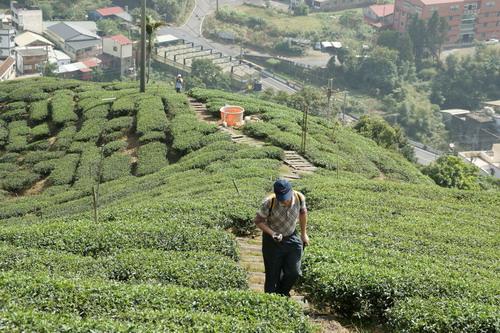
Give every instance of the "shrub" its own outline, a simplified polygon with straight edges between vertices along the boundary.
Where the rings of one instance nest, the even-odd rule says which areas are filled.
[[[6,121],[13,121],[20,120],[24,119],[27,113],[25,109],[14,109],[1,114],[0,115],[0,119],[2,119]]]
[[[32,152],[28,152],[24,158],[24,163],[27,164],[33,165],[41,161],[44,161],[63,157],[65,154],[65,152],[59,151],[36,151]]]
[[[113,117],[122,116],[129,116],[135,113],[136,109],[136,103],[137,97],[132,95],[130,96],[124,96],[119,98],[113,102],[110,112]]]
[[[75,171],[79,161],[80,157],[78,154],[70,154],[58,159],[53,171],[51,173],[49,179],[53,185],[59,185],[70,184],[73,180]]]
[[[80,141],[84,141],[96,143],[100,137],[107,123],[107,119],[97,118],[90,118],[84,122],[80,130],[75,135],[74,139]]]
[[[130,175],[131,161],[131,156],[121,152],[114,152],[111,156],[104,158],[103,162],[102,173],[102,180],[106,182],[111,180],[118,179],[122,177]]]
[[[0,240],[15,246],[54,249],[87,256],[95,256],[111,254],[120,249],[142,248],[146,249],[189,251],[209,251],[234,259],[238,259],[237,243],[234,237],[226,232],[209,229],[202,227],[182,227],[182,232],[179,230],[181,226],[175,224],[167,225],[158,225],[149,221],[138,221],[125,224],[118,222],[109,222],[96,224],[88,220],[79,220],[71,223],[61,222],[46,224],[41,229],[39,225],[4,228],[0,230]]]
[[[72,97],[64,94],[59,95],[54,95],[51,100],[51,112],[52,120],[57,124],[64,124],[69,122],[78,120],[78,116],[74,110],[74,106]]]
[[[47,123],[43,123],[39,125],[34,127],[31,131],[31,135],[32,139],[36,140],[42,138],[50,136],[50,129]]]
[[[26,147],[26,150],[31,151],[48,150],[52,145],[50,140],[48,139],[42,139],[44,140],[40,140],[29,143]]]
[[[54,147],[61,150],[68,149],[73,141],[73,139],[76,133],[76,126],[72,125],[67,125],[58,133],[56,137],[56,141],[54,143]]]
[[[143,135],[149,132],[154,131],[165,131],[167,128],[167,120],[163,104],[160,97],[151,97],[149,98],[143,98],[140,102],[139,100],[137,115],[137,126],[136,130],[139,135]]]
[[[117,151],[126,149],[128,147],[128,143],[126,141],[120,140],[115,140],[117,141],[112,141],[103,146],[105,156],[108,156]]]
[[[16,162],[21,155],[18,153],[10,152],[12,153],[6,153],[0,156],[0,163],[5,163]]]
[[[166,135],[165,137],[165,132],[161,131],[152,131],[145,134],[140,137],[139,142],[143,143],[144,144],[145,143],[157,141],[165,141]]]
[[[44,100],[42,101],[35,102],[30,105],[30,110],[29,119],[35,123],[43,121],[47,119],[49,115],[49,102]]]
[[[49,99],[50,95],[40,90],[39,88],[35,87],[21,87],[9,93],[8,98],[13,101],[18,101],[31,102],[35,101]]]
[[[19,170],[8,173],[2,181],[2,188],[9,191],[13,192],[18,191],[31,185],[39,178],[39,175],[27,170]]]
[[[123,117],[114,118],[108,121],[106,126],[105,131],[109,133],[110,132],[117,131],[123,129],[128,129],[132,127],[133,125],[133,117],[129,116],[121,116]]]
[[[0,274],[5,297],[10,300],[7,311],[1,312],[4,324],[15,331],[35,331],[46,330],[51,331],[70,330],[99,331],[126,331],[131,329],[141,331],[185,332],[205,332],[210,331],[225,332],[282,332],[286,331],[306,333],[312,331],[299,305],[290,299],[269,295],[236,290],[230,291],[196,290],[183,287],[140,284],[132,285],[115,282],[85,279],[76,280],[53,277],[44,274],[23,276],[14,272]]]
[[[29,274],[55,272],[58,276],[95,278],[134,282],[172,284],[194,288],[209,288],[215,290],[247,288],[247,279],[246,272],[227,257],[206,252],[159,251],[144,249],[133,249],[106,256],[95,258],[66,253],[61,251],[38,249],[20,249],[5,245],[0,247],[0,267],[3,271],[8,270],[24,271]]]
[[[141,176],[152,173],[156,172],[160,169],[168,164],[168,161],[166,157],[167,153],[166,145],[158,142],[152,142],[147,144],[140,147],[137,151],[137,157],[138,157],[136,173],[137,176]]]

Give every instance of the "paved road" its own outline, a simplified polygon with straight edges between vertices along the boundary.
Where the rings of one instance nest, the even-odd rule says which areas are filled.
[[[434,162],[439,156],[439,155],[415,146],[413,146],[414,148],[418,163],[424,165],[428,165]]]

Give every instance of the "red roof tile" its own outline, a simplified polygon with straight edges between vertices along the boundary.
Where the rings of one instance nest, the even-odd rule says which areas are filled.
[[[109,36],[107,37],[111,38],[116,41],[121,45],[132,44],[133,42],[123,35],[115,35],[113,36]]]
[[[394,4],[388,4],[386,5],[373,5],[369,7],[377,16],[377,17],[381,17],[389,15],[394,13]]]
[[[116,6],[112,7],[104,8],[100,9],[96,9],[96,12],[103,16],[107,16],[119,14],[124,12],[126,11],[122,8],[118,6]]]
[[[96,67],[99,66],[97,62],[93,60],[88,60],[86,61],[81,61],[84,65],[90,68],[92,67]]]

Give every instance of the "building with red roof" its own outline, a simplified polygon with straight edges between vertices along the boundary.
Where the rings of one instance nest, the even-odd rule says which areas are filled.
[[[106,36],[102,38],[102,47],[103,53],[101,59],[103,62],[103,66],[108,72],[115,73],[119,77],[131,74],[134,70],[133,47],[133,42],[123,35],[115,35],[111,36]]]
[[[402,32],[407,31],[411,18],[417,15],[422,19],[427,20],[431,18],[434,12],[437,12],[439,16],[445,18],[448,23],[448,35],[449,41],[445,44],[467,44],[482,40],[497,39],[500,37],[500,0],[395,0],[394,8],[394,18],[393,29]]]
[[[123,9],[122,7],[116,6],[111,7],[97,9],[88,11],[88,16],[89,20],[95,21],[99,21],[102,19],[116,19],[118,18],[132,23],[132,18],[127,9]]]
[[[394,17],[394,4],[386,4],[384,5],[374,5],[367,7],[363,8],[363,12],[365,21],[378,28],[392,26]]]

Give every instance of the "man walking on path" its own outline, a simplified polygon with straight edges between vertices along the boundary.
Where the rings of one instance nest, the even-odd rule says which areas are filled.
[[[301,259],[304,247],[309,245],[309,238],[306,231],[307,217],[307,211],[304,194],[293,190],[291,184],[287,180],[279,179],[274,184],[274,194],[266,198],[262,203],[254,219],[255,224],[263,231],[262,249],[265,269],[265,284],[264,288],[266,293],[275,293],[290,297],[290,291],[297,280],[301,275]],[[301,235],[297,235],[296,226],[297,220],[299,220]]]
[[[181,74],[178,74],[176,78],[175,85],[176,92],[179,93],[181,92],[182,84],[183,84],[183,80],[181,76]]]

